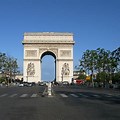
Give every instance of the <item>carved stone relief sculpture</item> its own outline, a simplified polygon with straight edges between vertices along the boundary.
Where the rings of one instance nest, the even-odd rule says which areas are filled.
[[[70,71],[69,68],[69,64],[68,63],[64,63],[62,69],[61,74],[64,75],[69,75]]]
[[[29,76],[33,76],[35,73],[35,68],[34,63],[29,63],[27,67],[27,75]]]
[[[71,57],[71,50],[61,50],[60,52],[60,56],[63,57]]]
[[[25,56],[28,57],[37,57],[37,50],[26,50],[25,52]]]

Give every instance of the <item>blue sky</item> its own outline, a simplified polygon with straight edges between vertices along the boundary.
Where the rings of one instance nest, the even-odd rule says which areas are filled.
[[[72,32],[74,35],[75,44],[74,47],[74,66],[78,65],[79,64],[79,60],[81,57],[84,51],[88,49],[97,49],[98,47],[103,48],[107,50],[114,50],[120,46],[120,0],[0,0],[0,52],[5,52],[5,53],[18,59],[18,63],[21,70],[22,69],[23,61],[23,47],[22,43],[23,37],[24,32]],[[44,75],[45,79],[50,78],[49,73],[51,76],[51,80],[53,77],[49,71],[45,72],[43,72],[47,75]],[[51,70],[49,69],[53,67],[48,67],[46,68],[44,64],[43,69]],[[45,61],[48,61],[49,57],[44,56]],[[50,57],[52,63],[54,63],[53,58]]]

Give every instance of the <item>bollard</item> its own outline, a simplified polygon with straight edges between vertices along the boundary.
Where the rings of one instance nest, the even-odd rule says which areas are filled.
[[[48,96],[52,96],[52,88],[51,83],[52,82],[48,83]]]
[[[46,87],[42,95],[42,97],[48,96],[49,97],[53,97],[53,92],[52,94],[53,90],[52,92],[52,85],[50,81],[47,85],[46,83]]]

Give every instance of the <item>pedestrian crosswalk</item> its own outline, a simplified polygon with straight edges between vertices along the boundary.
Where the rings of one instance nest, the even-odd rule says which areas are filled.
[[[60,94],[61,96],[65,98],[68,97],[68,96],[64,94]]]
[[[33,98],[39,96],[36,94],[32,94],[31,98],[32,96]]]
[[[79,95],[83,97],[86,97],[87,99],[88,96],[80,93]]]
[[[74,97],[75,98],[94,98],[98,99],[103,98],[109,98],[107,99],[112,98],[120,99],[120,95],[114,95],[110,94],[112,95],[108,94],[87,94],[81,93],[73,94],[75,93],[67,94],[63,93],[59,95],[64,98]]]
[[[84,97],[88,97],[88,96],[81,94],[77,95],[77,94],[70,93],[72,94],[60,94],[60,96],[64,98],[71,97],[77,98],[81,96]]]
[[[69,94],[72,96],[77,98],[78,96],[75,94]]]
[[[18,94],[20,93],[16,94],[18,93],[11,94],[3,93],[5,94],[1,94],[0,97],[1,98],[6,97],[13,98],[18,97],[22,98],[29,97],[34,98],[39,96],[40,95],[35,93],[31,94],[25,94],[27,93],[22,94]]]
[[[11,94],[13,95],[8,96],[12,98],[13,97],[17,96],[17,94]]]
[[[0,97],[4,97],[8,95],[7,94],[4,94],[0,95]]]
[[[21,97],[27,97],[29,95],[27,94],[23,94],[19,97],[23,98]]]
[[[59,96],[63,98],[71,98],[69,97],[78,98],[98,98],[98,99],[103,97],[106,98],[110,98],[114,97],[118,99],[120,99],[120,95],[114,96],[116,95],[108,94],[93,94],[79,93],[56,93],[55,97],[56,96]],[[19,97],[20,98],[24,98],[28,97],[32,98],[36,98],[40,97],[40,94],[38,93],[28,93],[30,94],[26,93],[21,93],[23,94],[17,93],[9,94],[7,93],[3,93],[5,94],[0,94],[0,98],[8,97],[11,98]]]

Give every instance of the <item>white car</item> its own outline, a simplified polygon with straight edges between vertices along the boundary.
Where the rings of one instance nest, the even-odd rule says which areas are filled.
[[[25,85],[22,83],[17,86],[22,87]]]

